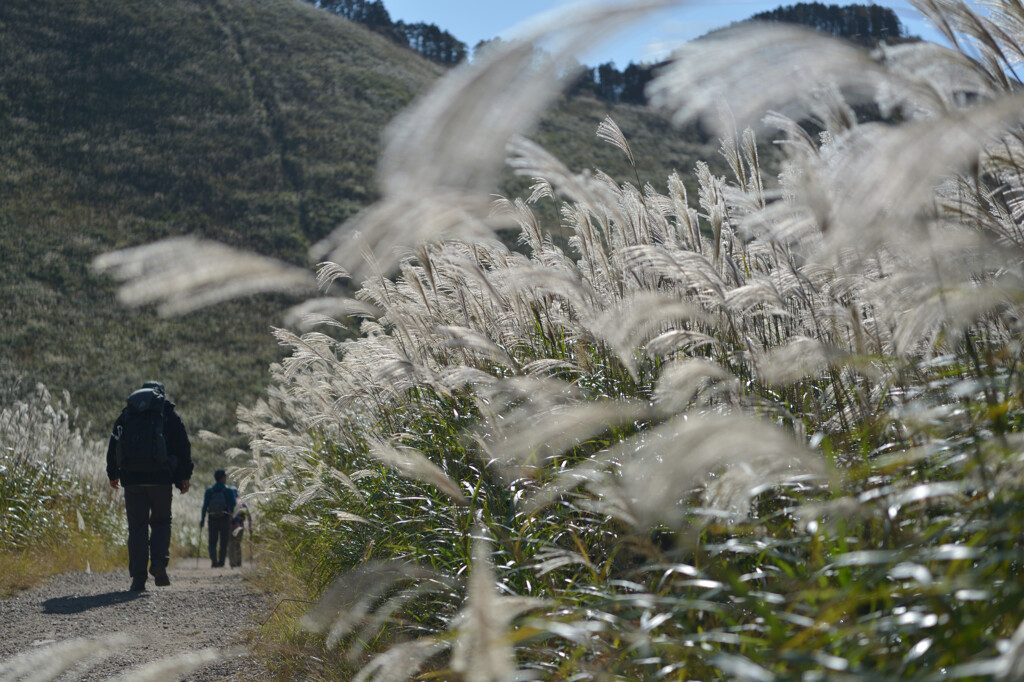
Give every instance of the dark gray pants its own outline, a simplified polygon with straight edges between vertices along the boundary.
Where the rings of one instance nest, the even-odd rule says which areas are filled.
[[[209,554],[211,561],[214,565],[223,566],[226,558],[230,533],[230,528],[231,518],[229,514],[223,514],[221,515],[210,515],[208,520],[209,532]]]
[[[129,574],[133,578],[146,578],[148,564],[151,571],[165,569],[169,561],[169,548],[171,537],[171,527],[172,485],[132,485],[124,486],[124,495],[128,527]]]

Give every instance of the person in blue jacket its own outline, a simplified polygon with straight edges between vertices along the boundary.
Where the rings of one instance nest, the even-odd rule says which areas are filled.
[[[208,549],[212,567],[223,567],[225,562],[231,530],[231,521],[237,500],[237,495],[234,489],[226,485],[227,476],[224,469],[219,469],[214,472],[215,484],[206,488],[199,526],[203,528],[205,520],[209,515],[209,545]]]

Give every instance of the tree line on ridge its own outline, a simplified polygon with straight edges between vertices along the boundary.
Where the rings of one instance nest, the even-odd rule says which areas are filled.
[[[816,1],[781,7],[754,15],[748,20],[796,24],[807,26],[872,48],[881,41],[902,42],[915,39],[907,34],[893,10],[877,5],[826,5]],[[469,56],[470,52],[467,45],[433,23],[393,21],[382,0],[304,0],[311,4],[362,25],[389,38],[396,43],[410,48],[431,60],[447,66],[453,66]],[[658,64],[630,63],[621,71],[610,61],[595,67],[585,67],[567,91],[572,94],[588,93],[604,101],[646,105],[645,87],[652,80]],[[491,41],[482,41],[474,47],[475,52]]]

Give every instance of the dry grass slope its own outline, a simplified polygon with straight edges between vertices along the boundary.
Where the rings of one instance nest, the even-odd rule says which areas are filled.
[[[375,197],[372,174],[380,128],[387,119],[440,74],[434,66],[364,30],[299,3],[276,1],[62,3],[11,1],[0,7],[0,228],[3,357],[0,371],[70,389],[86,418],[102,422],[101,433],[126,392],[146,376],[162,376],[178,399],[191,428],[230,429],[235,407],[260,391],[267,365],[280,355],[267,329],[280,319],[281,301],[249,301],[171,321],[119,306],[109,283],[86,270],[90,259],[103,251],[179,234],[201,234],[301,263],[310,244]]]

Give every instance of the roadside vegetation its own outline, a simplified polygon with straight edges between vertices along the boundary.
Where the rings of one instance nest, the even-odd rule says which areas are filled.
[[[323,290],[352,273],[360,288],[353,298],[326,295],[295,311],[309,332],[277,332],[292,354],[276,367],[266,399],[240,413],[253,458],[237,472],[278,534],[277,547],[321,601],[282,634],[280,673],[373,680],[431,677],[450,679],[1018,679],[1024,666],[1021,564],[1024,492],[1021,331],[1024,309],[1021,204],[1024,150],[1013,55],[1024,54],[1016,7],[999,3],[984,17],[961,3],[918,3],[960,50],[913,43],[871,53],[790,27],[742,28],[685,47],[648,93],[681,123],[699,118],[720,132],[725,175],[697,163],[693,191],[675,174],[659,185],[572,171],[540,147],[519,138],[509,146],[510,166],[533,183],[530,196],[481,207],[474,193],[504,149],[480,144],[490,105],[526,122],[545,103],[544,71],[487,84],[495,74],[518,74],[528,58],[509,45],[452,76],[391,130],[407,147],[384,150],[382,201],[345,230],[320,245]],[[776,177],[765,173],[750,124],[776,140],[786,159]],[[566,17],[558,35],[596,34],[613,13]],[[607,119],[596,133],[626,158],[643,164],[614,120]],[[522,254],[488,235],[510,220],[520,227]],[[860,123],[854,105],[877,106],[883,119]],[[536,207],[558,205],[558,224],[538,221]],[[359,322],[360,337],[338,340],[345,318]],[[549,234],[569,229],[567,249],[557,248]]]
[[[0,405],[0,508],[3,522],[0,526],[0,597],[6,597],[17,590],[29,587],[54,574],[74,570],[110,570],[124,564],[126,527],[120,494],[109,488],[104,469],[106,442],[89,441],[80,431],[71,426],[73,412],[68,395],[54,397],[42,384],[23,397],[17,385],[6,385]]]

